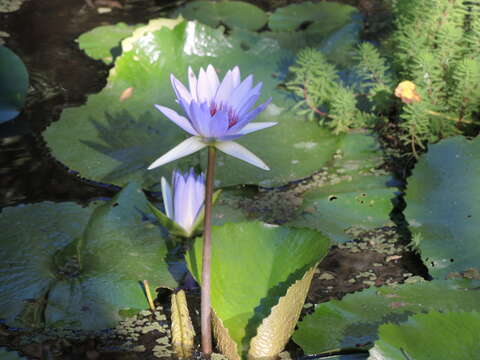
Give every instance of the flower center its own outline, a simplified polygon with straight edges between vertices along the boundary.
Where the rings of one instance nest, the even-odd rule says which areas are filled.
[[[237,124],[238,120],[239,120],[237,115],[232,108],[228,108],[227,112],[228,122],[228,129],[229,129],[236,124]],[[218,106],[213,101],[210,105],[210,114],[212,117],[220,110],[226,110],[222,103]]]

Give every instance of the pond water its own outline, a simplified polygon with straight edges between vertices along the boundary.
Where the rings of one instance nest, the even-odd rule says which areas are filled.
[[[100,7],[113,7],[111,12],[101,14],[90,5],[96,1],[70,0],[27,0],[19,11],[7,14],[0,14],[0,30],[11,34],[6,40],[6,45],[18,54],[29,70],[31,87],[24,111],[14,121],[0,125],[0,208],[19,204],[46,201],[73,201],[85,204],[91,199],[112,197],[119,189],[115,186],[85,180],[53,158],[40,133],[51,123],[57,120],[64,108],[78,106],[84,103],[88,95],[100,91],[105,85],[109,67],[101,62],[92,60],[81,51],[74,42],[79,35],[98,26],[123,22],[129,24],[146,23],[149,19],[158,18],[186,2],[184,1],[138,0],[125,0],[120,9],[117,2],[97,0]],[[328,255],[318,269],[307,298],[307,305],[324,301],[370,286],[393,282],[400,282],[413,275],[426,275],[426,271],[417,257],[401,244],[405,242],[397,227],[393,226],[356,234],[357,242],[336,247]],[[96,339],[78,342],[78,356],[71,355],[71,359],[80,358],[94,348]],[[250,2],[269,10],[276,7],[299,1],[265,0]],[[106,353],[92,358],[119,359],[125,354]],[[148,335],[143,340],[149,347],[153,341]],[[370,9],[370,2],[360,1],[366,10]],[[298,351],[297,346],[290,342],[289,347],[293,352]],[[196,303],[198,294],[192,292],[191,297]],[[37,354],[43,350],[36,349],[29,354]],[[365,244],[372,245],[368,249]],[[343,1],[349,3],[356,1]]]

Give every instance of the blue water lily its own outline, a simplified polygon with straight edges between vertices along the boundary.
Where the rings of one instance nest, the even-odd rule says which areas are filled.
[[[276,122],[250,122],[270,104],[271,98],[264,103],[252,109],[259,97],[262,86],[261,81],[253,87],[253,75],[249,75],[242,82],[238,66],[228,71],[222,81],[220,82],[213,65],[208,65],[207,69],[200,68],[198,79],[190,66],[188,70],[189,90],[172,74],[171,80],[178,102],[184,110],[186,117],[169,108],[159,105],[154,106],[174,123],[193,136],[185,140],[152,163],[148,169],[152,169],[193,153],[209,146],[213,146],[225,153],[268,171],[268,166],[259,158],[243,146],[233,141],[241,136],[276,125]]]
[[[175,170],[172,175],[172,187],[163,176],[161,180],[161,189],[165,211],[163,213],[152,204],[150,206],[154,214],[162,225],[171,233],[179,236],[190,237],[196,233],[200,228],[204,215],[205,191],[205,174],[196,175],[193,169],[185,173]],[[219,193],[214,196],[218,197]]]

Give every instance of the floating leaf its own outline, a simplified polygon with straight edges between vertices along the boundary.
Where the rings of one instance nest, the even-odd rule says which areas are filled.
[[[97,60],[101,60],[107,64],[112,63],[116,57],[120,55],[121,51],[121,41],[131,35],[134,30],[141,25],[128,25],[123,23],[119,23],[114,25],[108,25],[97,27],[83,34],[76,40],[79,44],[80,49],[84,50],[87,55],[92,58]]]
[[[460,135],[440,142],[429,147],[429,151],[419,160],[409,180],[405,199],[408,206],[404,212],[412,233],[417,240],[420,253],[432,276],[442,278],[452,272],[460,272],[472,268],[479,270],[478,261],[480,254],[480,229],[477,224],[480,217],[480,188],[477,181],[480,177],[480,137],[470,141]]]
[[[210,26],[215,27],[223,24],[231,28],[239,28],[254,31],[260,29],[266,24],[268,19],[267,15],[263,10],[252,4],[240,1],[194,1],[187,4],[177,11],[184,17],[189,20],[196,20]]]
[[[409,317],[407,321],[399,325],[391,324],[384,324],[379,329],[379,340],[375,341],[375,345],[370,351],[370,360],[383,359],[395,360],[416,359],[433,359],[440,360],[463,359],[476,359],[480,351],[480,314],[476,312],[453,312],[441,313],[433,311],[426,314],[417,314]]]
[[[410,314],[434,310],[439,311],[470,311],[479,309],[480,293],[478,289],[479,282],[469,281],[438,280],[430,282],[423,281],[418,283],[395,286],[386,286],[379,288],[370,288],[361,292],[348,295],[341,300],[334,300],[317,305],[314,313],[305,317],[303,321],[299,323],[298,329],[293,336],[293,340],[308,354],[320,353],[340,348],[351,348],[371,344],[377,337],[378,327],[383,323],[405,321]]]
[[[276,88],[289,67],[282,64],[292,58],[292,53],[280,47],[276,40],[263,38],[253,34],[254,39],[227,37],[222,32],[193,22],[183,22],[171,30],[165,28],[152,32],[147,32],[132,44],[133,48],[117,59],[115,67],[111,72],[107,86],[98,94],[90,96],[86,105],[64,110],[59,121],[54,123],[44,132],[44,136],[55,157],[85,177],[98,181],[122,185],[132,180],[137,181],[147,188],[158,182],[161,176],[169,177],[174,167],[191,166],[206,161],[206,154],[194,155],[151,171],[145,170],[154,160],[186,138],[187,134],[153,108],[153,104],[157,103],[177,109],[169,78],[171,72],[185,83],[187,67],[192,66],[196,72],[199,67],[212,63],[222,77],[234,65],[239,65],[244,75],[253,72],[256,81],[263,81],[262,101],[273,95],[273,103],[258,117],[258,121],[279,121],[278,125],[266,130],[246,136],[238,141],[262,158],[272,169],[269,173],[238,160],[219,154],[218,160],[217,185],[222,187],[239,184],[260,184],[264,186],[274,186],[311,175],[323,163],[332,156],[332,145],[340,141],[326,130],[313,123],[306,123],[289,109],[294,101],[287,98],[288,94]],[[131,86],[135,89],[133,95],[123,102],[119,101],[121,94]],[[241,44],[246,42],[249,49],[243,50]]]
[[[393,207],[392,202],[396,188],[391,187],[392,179],[388,176],[377,174],[375,168],[382,160],[378,145],[373,137],[360,134],[351,134],[343,137],[339,147],[329,164],[319,176],[327,183],[308,192],[307,192],[297,218],[290,223],[297,226],[304,226],[316,229],[324,233],[337,242],[344,242],[350,240],[345,231],[352,227],[358,227],[369,229],[385,225],[390,222],[389,215]]]
[[[261,357],[277,355],[283,348],[294,328],[304,301],[316,263],[325,256],[330,242],[318,232],[311,230],[280,227],[254,222],[246,222],[212,227],[212,307],[216,317],[215,328],[221,350],[234,360],[248,351],[251,356]],[[201,239],[197,239],[192,250],[187,255],[187,262],[195,278],[200,279],[202,244]]]
[[[161,228],[151,222],[146,197],[137,186],[133,184],[128,186],[110,201],[85,208],[69,203],[58,204],[44,203],[4,209],[0,220],[3,231],[1,254],[3,272],[0,277],[0,315],[9,325],[40,326],[44,321],[51,326],[64,326],[73,328],[100,329],[113,326],[120,318],[120,312],[124,309],[141,310],[147,307],[147,301],[139,282],[146,279],[155,287],[176,287],[176,282],[171,272],[180,277],[173,267],[169,269],[166,259],[167,254],[166,235]]]
[[[324,36],[331,32],[339,29],[351,20],[352,16],[357,13],[356,7],[334,2],[322,2],[316,3],[308,2],[304,2],[300,4],[292,4],[288,6],[276,9],[274,13],[270,16],[269,26],[272,31],[279,32],[291,32],[301,30],[305,30],[309,32],[314,33],[318,36]]]
[[[19,114],[25,102],[29,82],[27,69],[21,59],[9,49],[4,46],[0,45],[0,124],[13,119]]]

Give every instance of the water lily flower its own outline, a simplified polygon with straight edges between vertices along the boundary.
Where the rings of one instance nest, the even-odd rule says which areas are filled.
[[[190,66],[188,70],[189,90],[172,74],[171,81],[178,103],[183,109],[186,116],[179,115],[176,111],[160,105],[154,106],[173,122],[193,136],[185,140],[152,163],[147,169],[152,169],[191,154],[208,146],[213,146],[225,153],[266,170],[269,170],[268,166],[259,158],[243,146],[233,141],[241,136],[276,125],[276,122],[250,122],[270,103],[271,99],[253,109],[251,109],[260,96],[261,82],[253,86],[253,75],[249,75],[242,82],[238,66],[228,71],[222,81],[220,82],[216,72],[211,64],[205,69],[201,68],[197,79]]]
[[[175,235],[190,237],[201,224],[203,217],[203,211],[205,196],[205,177],[203,173],[196,176],[194,170],[192,169],[184,174],[179,171],[174,171],[172,175],[172,188],[163,176],[161,182],[161,189],[165,210],[165,214],[151,204],[152,209],[160,222]]]

